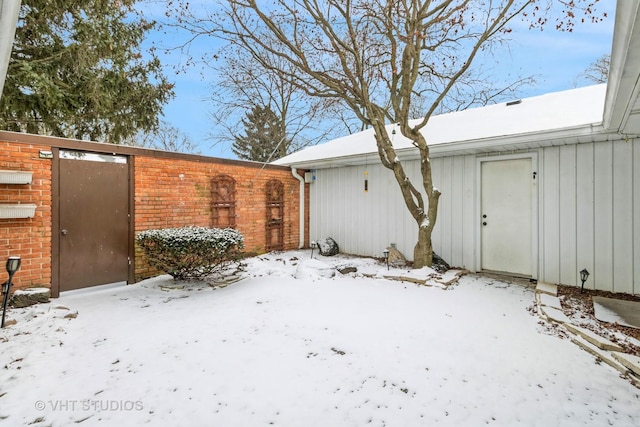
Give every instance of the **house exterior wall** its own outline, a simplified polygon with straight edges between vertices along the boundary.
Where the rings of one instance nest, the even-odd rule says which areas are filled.
[[[57,251],[52,250],[57,240],[52,234],[53,224],[52,208],[56,182],[55,174],[57,158],[41,158],[40,152],[56,153],[58,149],[79,150],[126,155],[134,163],[134,232],[154,228],[178,227],[186,225],[212,226],[212,206],[211,179],[220,174],[227,174],[236,180],[236,228],[245,236],[245,251],[252,253],[264,252],[266,237],[266,209],[265,188],[268,180],[277,179],[284,185],[284,249],[293,249],[299,246],[299,212],[300,182],[293,177],[289,168],[280,166],[266,166],[256,163],[163,152],[143,149],[6,132],[0,132],[0,170],[33,171],[33,183],[24,185],[0,184],[0,204],[29,203],[37,204],[34,218],[0,219],[0,262],[4,263],[8,256],[21,256],[22,264],[13,281],[14,289],[34,287],[52,287]],[[157,274],[144,261],[142,251],[135,250],[135,281]]]
[[[413,250],[417,237],[417,225],[407,210],[392,173],[372,159],[370,165],[354,166],[331,169],[320,169],[316,171],[316,179],[310,187],[310,236],[312,240],[327,237],[333,237],[339,245],[342,252],[375,257],[382,257],[382,251],[392,243],[409,259],[413,259]],[[453,265],[474,271],[475,236],[473,231],[475,179],[475,155],[431,159],[435,186],[444,194],[440,197],[439,212],[433,235],[434,250]],[[416,183],[420,176],[418,161],[405,162],[406,173]],[[368,182],[368,191],[364,191],[365,175]]]
[[[640,139],[550,147],[507,154],[532,157],[537,175],[534,220],[534,278],[543,282],[580,286],[579,271],[585,267],[591,274],[584,287],[627,293],[640,293]],[[311,240],[332,236],[343,252],[381,258],[383,249],[393,242],[408,259],[413,259],[413,249],[417,236],[417,226],[405,206],[391,172],[382,167],[372,155],[369,165],[316,170],[316,179],[310,189],[310,236]],[[434,184],[442,192],[436,226],[433,235],[434,250],[452,265],[474,271],[480,270],[479,166],[481,161],[506,156],[499,153],[431,158]],[[406,161],[405,166],[413,181],[419,179],[418,161]],[[365,171],[368,181],[368,192],[364,191]]]
[[[585,267],[592,274],[584,286],[615,292],[640,294],[640,139],[625,140],[545,148],[541,156],[540,223],[539,230],[540,234],[539,263],[540,279],[546,282],[580,286],[578,271]]]

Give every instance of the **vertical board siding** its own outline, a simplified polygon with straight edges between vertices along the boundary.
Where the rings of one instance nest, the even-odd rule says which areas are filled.
[[[580,287],[579,271],[586,267],[591,274],[585,288],[640,294],[640,224],[636,218],[640,218],[640,139],[628,141],[601,142],[538,149],[539,172],[538,207],[538,272],[536,280]],[[411,261],[417,234],[417,226],[407,209],[391,172],[372,160],[373,165],[318,170],[316,182],[311,185],[311,239],[330,236],[336,239],[343,252],[378,257],[389,243],[396,243],[399,250]],[[476,272],[478,216],[476,211],[477,183],[477,157],[472,155],[432,158],[434,185],[441,190],[438,218],[433,236],[434,250],[452,265]],[[418,185],[421,181],[419,161],[405,161],[407,175]],[[364,193],[364,171],[368,171],[369,191]]]
[[[452,171],[458,171],[452,174],[452,189],[451,198],[452,202],[451,221],[452,226],[451,233],[451,254],[450,259],[453,266],[460,265],[464,257],[464,242],[463,229],[464,197],[465,193],[464,188],[464,176],[465,178],[464,161],[466,159],[462,156],[453,157],[453,164]]]
[[[462,247],[463,256],[459,264],[453,264],[472,271],[476,271],[476,224],[480,224],[480,213],[476,209],[476,200],[475,196],[476,182],[476,156],[472,155],[468,155],[464,157],[464,164],[463,168],[464,174],[463,184],[462,213],[462,234],[460,244]]]
[[[453,189],[453,179],[452,175],[461,173],[458,170],[456,174],[452,171],[453,165],[453,157],[447,157],[443,158],[439,158],[440,181],[434,184],[441,192],[445,196],[440,198],[439,203],[439,212],[444,214],[438,215],[436,224],[440,226],[440,232],[437,240],[439,248],[438,254],[450,263],[452,256],[452,243],[454,239],[452,234],[453,222],[453,213],[454,209],[453,204],[454,199],[456,199],[459,189]]]
[[[613,288],[613,193],[612,189],[613,181],[613,156],[611,143],[600,143],[595,145],[594,184],[594,235],[595,265],[592,273],[596,288],[601,289]]]
[[[595,203],[594,196],[594,144],[584,144],[576,146],[576,258],[576,269],[579,271],[586,267],[588,271],[593,272],[593,268],[595,261],[594,236],[594,207]],[[595,289],[594,282],[591,278],[585,285],[586,288]],[[579,285],[577,277],[575,283],[565,283],[569,285]]]
[[[543,173],[541,174],[542,186],[542,213],[541,217],[542,243],[541,247],[543,255],[540,257],[543,261],[542,273],[547,281],[554,283],[559,283],[560,261],[559,245],[560,223],[560,210],[559,199],[560,195],[559,186],[560,167],[559,158],[559,147],[551,147],[544,150],[543,156]]]
[[[547,148],[543,149],[545,182],[541,197],[543,206],[541,222],[544,229],[539,257],[542,264],[540,281],[580,286],[578,272],[585,267],[591,274],[584,288],[639,294],[640,261],[637,256],[640,246],[640,233],[634,219],[640,217],[639,189],[640,183],[640,161],[638,153],[639,140],[621,141],[604,142]]]
[[[629,293],[633,292],[633,233],[629,231],[633,229],[633,185],[630,181],[633,175],[633,152],[631,143],[623,141],[613,142],[613,205],[613,235],[613,260],[612,264],[613,268],[612,285],[614,292],[620,292]]]
[[[560,215],[559,222],[559,266],[560,270],[559,279],[560,283],[575,285],[577,277],[576,250],[576,164],[576,145],[560,146],[559,161],[559,211]]]
[[[391,243],[397,243],[400,250],[406,254],[407,245],[401,246],[407,224],[413,221],[406,208],[391,172],[380,165],[369,165],[317,170],[315,182],[310,186],[311,195],[310,200],[311,217],[310,238],[314,240],[330,237],[337,242],[342,252],[368,256],[381,257],[383,249]],[[364,190],[365,171],[368,181],[368,191]]]
[[[433,249],[436,253],[442,254],[443,228],[440,213],[447,207],[444,207],[449,196],[448,195],[444,197],[440,197],[439,202],[438,217],[432,235],[432,239]],[[442,192],[443,175],[444,169],[442,166],[442,159],[436,159],[431,159],[432,173],[433,185]]]
[[[417,225],[407,209],[392,172],[378,164],[316,170],[316,181],[310,185],[310,207],[311,211],[310,239],[315,240],[328,237],[335,239],[342,252],[368,256],[381,257],[383,249],[394,242],[407,259],[412,260],[417,236]],[[432,238],[435,251],[452,265],[474,270],[474,248],[473,223],[475,219],[474,209],[475,155],[432,159],[434,185],[442,192],[436,225]],[[421,186],[420,161],[404,161],[404,166],[407,174],[417,187]],[[368,172],[368,192],[364,191],[364,171]]]

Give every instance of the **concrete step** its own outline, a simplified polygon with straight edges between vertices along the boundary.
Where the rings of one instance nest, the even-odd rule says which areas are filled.
[[[565,324],[570,322],[570,319],[565,315],[563,311],[556,308],[545,306],[540,306],[539,311],[544,317],[548,321],[557,322],[555,323]]]
[[[542,293],[547,294],[553,296],[557,296],[557,285],[543,282],[538,282],[536,288],[536,293]]]
[[[592,344],[601,349],[604,350],[620,352],[622,351],[622,347],[603,337],[602,337],[587,329],[576,326],[570,323],[567,323],[563,326],[575,334],[580,336]]]
[[[615,359],[623,365],[634,373],[640,380],[640,357],[633,355],[625,353],[619,352],[613,352],[612,354]]]
[[[624,375],[628,375],[629,370],[616,359],[613,356],[611,352],[601,349],[592,344],[580,336],[576,335],[572,338],[572,342],[573,342],[582,348],[586,351],[600,359],[604,362],[611,366]]]
[[[545,306],[555,308],[561,310],[562,308],[560,300],[558,297],[555,297],[548,294],[542,293],[537,293],[536,296],[538,299],[539,304]]]
[[[630,381],[636,387],[640,388],[640,357],[622,352],[622,348],[617,344],[586,329],[571,324],[571,319],[563,313],[560,299],[557,296],[557,286],[539,282],[535,294],[535,303],[538,309],[539,316],[545,321],[559,323],[570,333],[572,342],[602,361],[614,368]]]

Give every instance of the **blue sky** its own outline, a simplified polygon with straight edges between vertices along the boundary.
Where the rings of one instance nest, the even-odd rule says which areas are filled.
[[[577,25],[573,33],[565,33],[554,30],[551,26],[543,31],[530,30],[523,25],[516,25],[510,37],[512,41],[498,56],[494,72],[507,75],[535,75],[536,82],[533,86],[524,88],[520,93],[522,97],[533,96],[591,84],[579,79],[579,75],[591,64],[604,54],[610,52],[615,15],[615,0],[603,0],[598,7],[600,12],[607,12],[608,17],[603,22],[595,24],[589,23]],[[184,58],[175,52],[166,54],[158,51],[161,60],[165,65],[167,75],[175,84],[175,97],[165,108],[165,120],[188,136],[198,147],[201,153],[210,156],[226,158],[235,158],[229,147],[219,144],[213,147],[208,137],[213,131],[210,116],[213,107],[207,100],[212,86],[215,82],[216,76],[197,65],[177,74],[174,68],[184,63]],[[179,43],[181,39],[179,35],[157,33],[152,38],[167,46]],[[191,46],[192,53],[205,52],[211,48],[214,41],[202,39]]]

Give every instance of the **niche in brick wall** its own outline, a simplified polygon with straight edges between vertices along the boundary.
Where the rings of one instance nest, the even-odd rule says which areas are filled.
[[[271,180],[267,182],[265,190],[266,196],[266,251],[280,250],[284,250],[284,185],[278,180]]]
[[[218,228],[234,228],[236,225],[236,198],[235,181],[230,175],[219,175],[212,178],[212,226]]]

